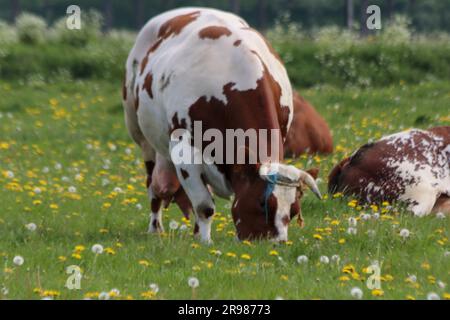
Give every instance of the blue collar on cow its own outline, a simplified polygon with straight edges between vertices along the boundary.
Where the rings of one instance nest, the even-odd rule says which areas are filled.
[[[275,188],[275,187],[278,183],[279,177],[278,173],[273,173],[275,174],[270,174],[264,177],[268,181],[264,194],[264,205],[266,220],[267,225],[269,222],[269,214],[268,203],[269,199]]]

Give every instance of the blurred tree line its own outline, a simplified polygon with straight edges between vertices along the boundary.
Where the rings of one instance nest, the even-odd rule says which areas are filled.
[[[410,17],[414,29],[425,32],[432,31],[450,31],[450,0],[207,0],[111,0],[0,0],[0,19],[12,22],[21,12],[26,11],[41,15],[50,23],[65,14],[67,7],[72,4],[78,4],[82,10],[95,9],[101,12],[105,19],[105,29],[138,29],[150,18],[169,9],[185,6],[206,6],[235,12],[243,16],[253,25],[261,29],[265,29],[271,26],[277,18],[286,13],[290,14],[291,20],[299,23],[306,29],[328,25],[346,26],[351,27],[359,24],[362,34],[366,33],[365,24],[361,22],[366,20],[366,7],[373,4],[381,6],[383,22],[398,13]]]

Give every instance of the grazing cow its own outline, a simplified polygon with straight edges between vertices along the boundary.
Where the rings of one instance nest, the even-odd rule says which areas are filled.
[[[417,216],[423,216],[435,212],[450,213],[450,127],[438,127],[427,131],[414,129],[386,137],[375,143],[365,145],[350,157],[342,161],[331,173],[329,177],[329,192],[334,193],[341,192],[346,194],[359,196],[363,201],[370,203],[378,203],[384,201],[394,202],[399,201],[407,204],[409,209]]]
[[[251,239],[268,237],[280,241],[287,240],[287,230],[289,221],[300,212],[299,199],[305,186],[309,186],[316,195],[320,193],[313,177],[307,172],[283,164],[283,143],[293,118],[292,88],[283,64],[273,49],[258,32],[250,28],[247,23],[235,15],[212,9],[198,8],[184,8],[167,12],[150,20],[140,33],[127,61],[123,95],[126,123],[131,137],[142,149],[148,175],[148,190],[151,203],[150,232],[162,232],[161,204],[165,200],[174,198],[192,206],[201,239],[210,243],[210,232],[215,206],[210,190],[219,196],[228,198],[234,195],[232,210],[233,218],[239,239]],[[211,162],[192,163],[180,162],[174,159],[174,150],[180,143],[194,153],[198,151],[198,147],[188,138],[174,143],[174,136],[182,129],[191,136],[213,129],[223,134],[230,129],[237,130],[269,130],[270,134],[264,138],[259,136],[259,142],[268,145],[270,162],[263,161],[259,154],[256,162],[246,164]],[[245,147],[246,159],[256,153],[254,149]],[[194,126],[198,121],[203,125],[200,133]],[[272,142],[277,135],[273,132],[280,132],[275,148]]]
[[[326,122],[314,108],[305,99],[295,92],[294,95],[294,117],[292,125],[289,131],[288,136],[284,145],[285,149],[285,156],[295,158],[304,153],[315,154],[329,154],[333,152],[333,139],[329,128]]]

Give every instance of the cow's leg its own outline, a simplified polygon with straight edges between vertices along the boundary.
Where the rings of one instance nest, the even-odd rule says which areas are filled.
[[[203,242],[210,243],[211,241],[211,233],[212,219],[215,212],[215,206],[213,198],[208,188],[202,172],[202,165],[177,165],[176,167],[179,180],[189,199],[192,205],[196,220],[195,232]]]
[[[155,195],[151,188],[153,171],[156,163],[156,153],[144,136],[138,124],[138,119],[134,103],[134,99],[129,93],[123,102],[126,126],[131,137],[137,145],[141,148],[146,169],[147,175],[147,184],[148,194],[151,206],[150,223],[149,232],[154,233],[163,231],[161,207],[162,200]],[[128,88],[123,89],[130,91]]]

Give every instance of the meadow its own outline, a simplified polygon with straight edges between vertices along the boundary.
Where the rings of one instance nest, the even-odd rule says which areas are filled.
[[[321,202],[308,192],[301,202],[306,225],[302,230],[294,220],[289,229],[289,242],[282,244],[267,242],[237,242],[230,212],[230,202],[219,199],[213,226],[213,245],[204,245],[193,238],[191,225],[174,205],[164,212],[165,235],[147,235],[150,210],[145,188],[145,172],[140,152],[128,136],[124,123],[121,101],[121,85],[124,61],[136,35],[118,30],[102,36],[99,19],[92,18],[80,34],[68,33],[63,19],[49,29],[41,18],[25,15],[13,26],[0,23],[0,299],[357,299],[450,299],[450,218],[435,215],[419,219],[388,203],[378,206],[363,207],[353,199],[327,195]],[[363,39],[354,34],[330,27],[321,29],[311,36],[305,35],[297,24],[281,22],[266,34],[284,59],[294,85],[319,110],[332,128],[336,152],[330,156],[305,156],[287,161],[301,168],[320,167],[320,188],[326,195],[328,174],[333,166],[363,144],[388,134],[414,127],[423,128],[450,124],[450,55],[448,34],[413,36],[404,23],[386,27],[380,35]],[[381,289],[369,289],[366,282],[373,275],[369,268],[376,260],[381,267]],[[71,266],[78,266],[81,272],[80,289],[74,288],[74,273],[66,273]]]
[[[416,218],[390,205],[363,207],[351,199],[327,196],[321,203],[309,192],[301,202],[306,225],[302,230],[294,221],[290,227],[290,242],[278,245],[270,242],[236,242],[229,201],[219,200],[213,228],[214,245],[204,245],[193,239],[191,227],[174,205],[164,212],[165,235],[147,235],[149,208],[145,188],[145,176],[139,150],[128,137],[124,124],[120,99],[120,82],[67,80],[50,82],[0,81],[0,224],[0,299],[98,299],[353,299],[351,292],[354,287],[362,289],[363,299],[427,299],[430,293],[449,299],[450,272],[449,219],[435,216]],[[336,152],[331,157],[307,156],[288,161],[301,168],[321,167],[320,186],[325,195],[327,175],[334,164],[366,141],[412,127],[426,128],[437,125],[449,125],[450,82],[438,81],[410,85],[401,83],[387,87],[366,89],[354,87],[344,89],[332,86],[319,86],[299,91],[317,107],[330,124],[335,138]],[[369,290],[365,282],[370,276],[368,268],[376,260],[381,266],[381,290]],[[81,290],[70,290],[65,287],[68,277],[67,268],[74,265],[82,270]],[[199,286],[193,289],[187,284],[190,277],[198,278]]]

